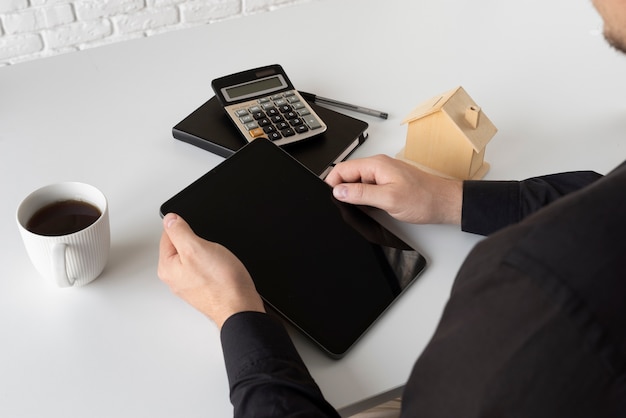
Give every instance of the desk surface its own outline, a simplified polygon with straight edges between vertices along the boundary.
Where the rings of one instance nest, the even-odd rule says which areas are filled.
[[[625,158],[624,59],[606,46],[599,33],[600,21],[588,2],[555,1],[499,2],[494,1],[322,0],[258,15],[0,68],[0,165],[2,201],[0,208],[0,333],[0,415],[26,417],[199,417],[232,415],[217,329],[207,320],[173,295],[156,277],[157,251],[161,228],[158,209],[162,202],[220,162],[222,158],[172,138],[170,128],[211,96],[210,79],[228,73],[270,63],[281,63],[299,89],[391,113],[387,121],[356,115],[368,121],[370,138],[351,158],[383,153],[394,155],[403,147],[406,128],[400,121],[419,103],[461,84],[500,129],[485,153],[491,168],[486,179],[514,179],[563,170],[590,169],[605,173]],[[292,333],[299,350],[330,403],[347,412],[354,403],[402,386],[436,325],[459,265],[479,238],[450,226],[410,226],[385,218],[384,222],[423,251],[432,263],[421,278],[343,360],[332,361],[296,333]],[[50,182],[78,180],[96,185],[109,197],[113,247],[107,268],[98,280],[81,289],[57,289],[42,280],[28,261],[13,216],[19,201],[32,190]]]

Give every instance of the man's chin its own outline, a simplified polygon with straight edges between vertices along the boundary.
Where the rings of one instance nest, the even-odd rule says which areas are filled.
[[[613,36],[613,34],[607,31],[604,32],[604,37],[607,42],[608,42],[610,46],[623,53],[626,54],[626,40]]]

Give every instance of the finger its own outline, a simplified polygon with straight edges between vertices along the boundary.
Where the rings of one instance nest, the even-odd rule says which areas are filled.
[[[384,209],[385,195],[385,186],[373,184],[359,183],[343,183],[333,187],[333,194],[336,199],[351,204],[372,206]]]
[[[373,164],[369,163],[369,159],[358,159],[356,160],[351,160],[342,162],[336,165],[327,176],[325,180],[327,183],[333,187],[341,183],[352,183],[364,181],[370,182],[372,178],[374,178]]]
[[[163,231],[161,236],[159,248],[159,255],[160,259],[168,259],[177,254],[177,250],[172,243],[166,231]]]
[[[178,215],[173,213],[168,213],[163,220],[164,230],[172,244],[180,254],[181,247],[197,239],[197,235],[193,231],[189,225],[183,218]]]
[[[163,231],[160,242],[159,249],[159,258],[158,273],[159,277],[169,276],[182,261],[180,257],[180,248],[187,244],[185,238],[186,234],[193,233],[186,222],[178,215],[170,213],[164,216],[163,221]]]

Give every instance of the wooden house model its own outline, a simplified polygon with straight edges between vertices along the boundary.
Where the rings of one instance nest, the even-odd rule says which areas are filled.
[[[442,176],[463,179],[481,179],[490,167],[484,160],[486,146],[498,130],[461,86],[429,100],[414,109],[402,122],[408,125],[405,147],[398,156],[426,170]]]

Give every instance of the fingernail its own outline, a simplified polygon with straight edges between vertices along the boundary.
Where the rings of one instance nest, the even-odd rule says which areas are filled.
[[[339,185],[334,188],[333,189],[333,193],[336,198],[341,200],[346,198],[348,193],[347,192],[347,187],[340,185]]]
[[[166,228],[168,228],[179,218],[174,214],[167,214],[165,220],[165,224]]]

